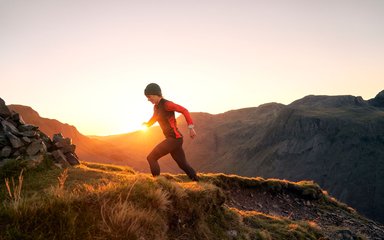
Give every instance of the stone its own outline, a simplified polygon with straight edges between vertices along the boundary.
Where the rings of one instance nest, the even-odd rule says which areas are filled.
[[[0,130],[0,146],[7,146],[9,143],[8,139],[6,137],[4,132],[3,134]]]
[[[7,106],[6,105],[4,100],[0,98],[0,116],[6,117],[11,115],[11,113]]]
[[[61,148],[61,150],[62,150],[64,154],[69,153],[74,153],[75,151],[76,146],[72,144],[70,145],[66,145]]]
[[[38,131],[41,139],[42,139],[44,143],[48,150],[52,150],[53,143],[52,142],[52,141],[47,135],[40,131]]]
[[[20,125],[25,124],[25,122],[22,117],[21,117],[19,113],[13,112],[12,115],[12,120]]]
[[[69,166],[69,163],[68,163],[66,158],[64,154],[63,154],[61,150],[56,150],[51,152],[53,157],[56,162],[64,166],[65,168],[65,166]]]
[[[70,138],[65,138],[64,141],[65,144],[70,145],[72,144],[72,139]]]
[[[40,150],[41,153],[47,153],[48,151],[48,149],[45,143],[44,142],[43,140],[42,143]]]
[[[12,148],[10,146],[6,146],[2,148],[0,157],[5,158],[9,157],[10,156],[12,152]]]
[[[16,158],[21,156],[22,154],[20,150],[16,150],[12,155],[12,157]]]
[[[55,147],[60,149],[65,147],[66,146],[63,141],[59,141],[61,142],[54,142],[54,145]]]
[[[79,165],[80,163],[77,157],[78,156],[76,156],[72,153],[69,153],[65,154],[65,156],[67,160],[67,162],[71,165]]]
[[[55,134],[53,136],[53,140],[52,138],[53,142],[61,142],[63,138],[63,135],[60,133]]]
[[[21,134],[17,128],[11,123],[9,121],[3,120],[1,123],[3,127],[4,132],[10,132],[15,135],[21,135]]]
[[[61,146],[70,145],[72,144],[72,140],[69,138],[57,138],[59,137],[55,138],[54,139],[53,141],[55,145],[59,145],[59,147]]]
[[[31,143],[32,141],[30,138],[26,137],[22,137],[22,140],[27,143]]]
[[[19,148],[23,146],[24,146],[24,144],[21,139],[20,139],[11,133],[10,132],[6,132],[5,134],[8,139],[10,142],[13,148]]]
[[[27,124],[22,124],[24,125],[20,125],[18,128],[18,130],[22,132],[29,131],[37,131],[38,129],[38,127],[33,125]]]
[[[35,141],[34,141],[28,146],[26,151],[29,156],[33,156],[35,155],[43,149],[43,144],[44,144],[42,140],[37,140]]]
[[[26,131],[21,133],[22,136],[27,137],[36,137],[38,135],[37,132],[38,131],[29,130],[31,131]]]

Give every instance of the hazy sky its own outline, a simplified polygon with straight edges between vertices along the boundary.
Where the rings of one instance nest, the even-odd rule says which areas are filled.
[[[105,135],[133,131],[150,118],[153,108],[142,93],[147,83],[156,82],[161,86],[165,97],[186,107],[193,112],[219,113],[234,109],[257,106],[269,102],[278,102],[286,104],[310,94],[325,95],[356,95],[368,100],[384,89],[384,0],[195,0],[153,1],[141,0],[61,0],[0,0],[0,96],[9,104],[19,104],[31,106],[44,117],[53,118],[75,126],[84,134]]]

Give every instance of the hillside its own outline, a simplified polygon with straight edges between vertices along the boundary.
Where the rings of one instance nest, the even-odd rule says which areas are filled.
[[[200,172],[221,172],[251,177],[256,176],[278,178],[298,181],[310,179],[317,182],[333,196],[350,205],[366,216],[378,221],[384,222],[384,146],[384,90],[374,98],[369,100],[353,96],[307,96],[288,105],[273,103],[265,104],[258,107],[230,111],[222,114],[192,113],[198,135],[195,141],[185,137],[185,149],[190,163]],[[139,171],[148,172],[147,155],[154,146],[164,138],[158,126],[144,132],[137,132],[105,137],[99,137],[76,142],[81,160],[104,162],[110,161],[117,164],[130,166]],[[174,162],[169,156],[160,160],[162,172],[182,173]],[[179,129],[186,134],[184,119],[179,118]],[[88,148],[90,150],[88,155],[81,152]],[[46,124],[36,124],[42,128]],[[100,142],[104,144],[94,144],[93,141]]]
[[[382,239],[384,235],[384,227],[359,215],[352,209],[331,198],[314,183],[306,181],[296,183],[274,179],[250,178],[220,174],[200,174],[201,181],[197,183],[188,181],[185,175],[172,175],[166,174],[155,179],[146,174],[138,173],[127,167],[82,162],[80,166],[63,170],[56,168],[46,158],[44,166],[24,171],[10,186],[8,191],[4,183],[0,183],[0,196],[4,201],[0,208],[0,239],[171,239],[320,239]],[[0,170],[3,178],[18,177],[20,170],[16,162],[9,162]],[[17,185],[22,190],[17,192]]]
[[[251,177],[255,176],[281,178],[296,181],[311,179],[317,182],[333,196],[349,204],[365,215],[376,220],[384,222],[384,97],[384,91],[378,94],[374,99],[364,100],[360,97],[350,96],[318,96],[310,95],[286,105],[275,103],[264,104],[259,107],[235,110],[221,114],[213,115],[205,113],[192,113],[198,135],[195,140],[185,139],[185,149],[190,162],[199,172],[221,172]],[[135,133],[109,137],[105,140],[114,144],[118,151],[122,151],[137,148],[136,157],[145,163],[145,157],[154,145],[162,139],[159,129],[155,127],[146,133]],[[168,156],[160,161],[162,170],[180,174],[178,167]],[[180,129],[186,133],[184,118],[179,118]],[[132,164],[135,169],[143,170]]]

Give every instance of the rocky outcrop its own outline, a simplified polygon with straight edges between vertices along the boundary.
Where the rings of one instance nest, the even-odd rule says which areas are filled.
[[[91,138],[80,133],[75,126],[65,123],[63,123],[55,119],[46,118],[39,115],[39,113],[29,106],[11,104],[7,106],[9,110],[14,111],[20,114],[25,122],[39,127],[39,130],[51,137],[57,133],[62,133],[65,137],[69,137],[76,146],[76,153],[79,158],[85,161],[88,161],[104,163],[124,164],[124,161],[128,160],[130,165],[138,159],[136,156],[132,156],[132,153],[128,151],[123,151],[115,149],[115,144],[110,144],[100,140]],[[147,163],[141,165],[147,166]]]
[[[37,126],[26,124],[20,115],[14,111],[10,111],[8,107],[5,104],[4,100],[0,98],[0,166],[7,162],[7,159],[24,159],[28,161],[30,165],[35,166],[42,162],[45,156],[51,155],[56,163],[57,166],[62,167],[79,164],[78,158],[75,152],[75,145],[72,144],[71,139],[65,138],[60,134],[55,134],[52,141],[47,135],[40,131]]]
[[[60,133],[53,135],[53,149],[52,154],[54,158],[57,161],[64,163],[68,163],[71,165],[75,165],[79,164],[79,161],[77,156],[75,152],[76,147],[73,143],[72,145],[72,140],[69,138],[64,138],[61,133]]]
[[[373,106],[377,107],[384,108],[384,90],[382,91],[381,92],[377,94],[375,98],[369,100],[368,102]]]

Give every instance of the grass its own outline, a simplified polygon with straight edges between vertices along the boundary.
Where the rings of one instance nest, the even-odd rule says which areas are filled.
[[[323,236],[319,232],[319,227],[315,223],[311,222],[298,221],[294,221],[284,218],[279,218],[252,211],[250,212],[239,211],[235,209],[233,210],[238,212],[244,219],[245,224],[251,227],[252,230],[250,235],[252,239],[293,239],[319,239]]]
[[[298,195],[311,198],[319,197],[318,186],[310,181],[294,184],[286,181],[244,178],[219,174],[208,174],[200,175],[202,181],[198,183],[188,181],[185,175],[166,175],[156,178],[132,171],[127,168],[110,165],[87,163],[83,163],[78,167],[66,169],[59,169],[47,164],[45,170],[37,169],[28,169],[18,175],[23,177],[13,185],[8,179],[8,187],[4,184],[0,184],[0,239],[135,239],[139,240],[146,239],[252,239],[320,239],[321,235],[316,226],[307,222],[300,222],[265,215],[255,212],[244,212],[226,207],[225,203],[226,199],[223,189],[236,186],[260,187],[274,191],[294,190]],[[14,204],[17,195],[18,203]]]

